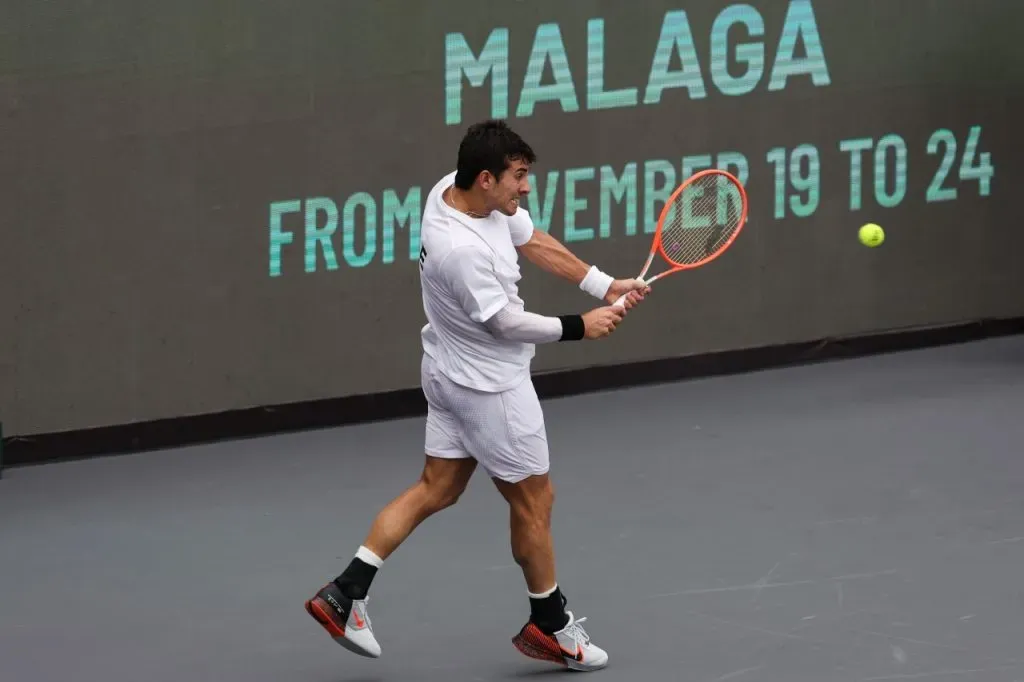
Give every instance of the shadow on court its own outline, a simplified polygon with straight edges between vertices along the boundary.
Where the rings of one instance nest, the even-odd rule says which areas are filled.
[[[1024,337],[546,401],[556,487],[555,526],[560,582],[573,609],[612,659],[599,680],[723,682],[832,682],[924,679],[999,682],[1024,681],[1024,495]],[[347,564],[379,507],[415,478],[422,462],[422,419],[412,419],[153,453],[9,470],[0,484],[0,680],[73,680],[115,682],[383,682],[393,680],[546,680],[561,672],[521,657],[509,641],[529,614],[525,586],[509,552],[507,512],[492,485],[478,473],[459,504],[425,523],[380,570],[371,593],[370,613],[385,655],[375,662],[357,658],[331,642],[303,610],[303,600]]]

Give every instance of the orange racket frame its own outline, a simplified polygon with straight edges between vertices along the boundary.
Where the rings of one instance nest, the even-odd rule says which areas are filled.
[[[719,169],[708,169],[696,173],[676,188],[667,200],[659,215],[649,255],[643,268],[636,279],[642,280],[648,285],[671,274],[703,266],[716,259],[732,245],[748,221],[748,196],[745,188],[733,174]],[[662,240],[665,221],[679,196],[688,186],[710,175],[725,177],[738,189],[741,200],[741,210],[738,226],[720,247],[703,259],[692,263],[679,263],[673,260],[666,254]],[[654,260],[655,255],[659,255],[672,267],[649,278],[644,279]],[[613,305],[621,306],[627,295],[622,295]]]

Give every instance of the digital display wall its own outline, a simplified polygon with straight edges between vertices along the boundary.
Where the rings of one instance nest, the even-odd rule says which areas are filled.
[[[672,278],[606,342],[541,346],[534,367],[541,372],[1024,313],[1024,277],[1017,268],[1024,245],[1011,208],[1014,184],[1022,179],[1024,52],[1016,37],[1024,5],[999,1],[813,0],[604,2],[523,0],[508,6],[449,0],[440,5],[397,0],[237,4],[219,2],[131,3],[123,0],[98,7],[36,4],[5,10],[0,102],[4,109],[4,269],[8,283],[0,293],[5,332],[0,340],[0,417],[10,435],[42,433],[417,386],[422,315],[416,266],[421,213],[428,189],[455,164],[458,141],[468,125],[485,117],[505,117],[539,152],[526,205],[536,224],[606,271],[625,278],[640,269],[663,201],[688,174],[709,166],[728,169],[746,183],[751,219],[734,248],[707,268]],[[547,314],[586,310],[594,300],[524,263],[523,291],[530,309]],[[856,241],[857,227],[875,221],[888,231],[884,246],[868,250]]]

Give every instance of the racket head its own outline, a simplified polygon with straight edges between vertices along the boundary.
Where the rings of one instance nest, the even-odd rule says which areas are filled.
[[[716,259],[734,243],[748,219],[748,200],[746,190],[735,176],[723,170],[709,169],[698,172],[690,177],[671,194],[660,213],[656,228],[655,240],[656,250],[672,268],[673,272],[700,267]]]

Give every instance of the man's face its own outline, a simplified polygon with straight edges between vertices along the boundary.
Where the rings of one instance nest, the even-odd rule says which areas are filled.
[[[529,167],[526,163],[517,160],[510,163],[500,177],[495,180],[492,176],[487,193],[490,209],[498,211],[508,216],[514,215],[518,209],[520,200],[529,193]]]

